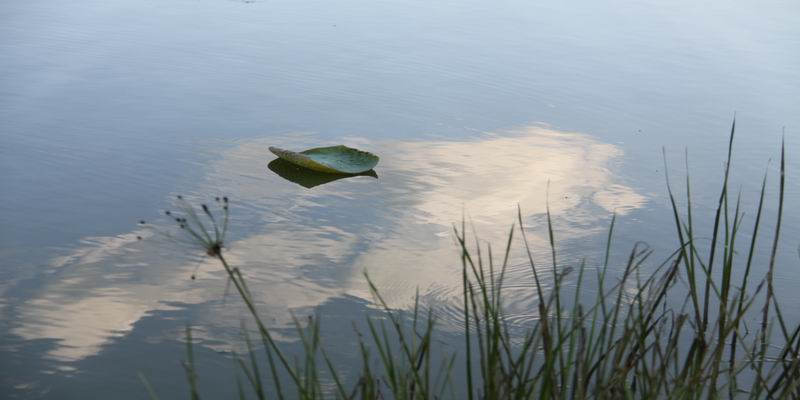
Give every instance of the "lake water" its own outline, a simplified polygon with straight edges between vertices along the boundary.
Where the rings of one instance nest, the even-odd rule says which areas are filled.
[[[611,214],[618,213],[615,256],[621,259],[637,240],[648,242],[662,259],[678,246],[666,193],[662,152],[665,147],[674,184],[682,186],[686,148],[693,182],[693,205],[704,237],[708,237],[721,182],[730,124],[736,112],[737,127],[731,188],[741,192],[746,226],[751,225],[763,173],[769,172],[764,243],[772,239],[781,137],[784,127],[788,157],[786,206],[776,285],[781,302],[798,303],[800,199],[800,5],[796,2],[672,2],[434,1],[137,0],[64,2],[10,0],[0,4],[0,370],[0,398],[143,398],[146,394],[136,374],[143,372],[166,399],[187,393],[182,369],[184,325],[194,325],[205,390],[220,397],[234,393],[232,365],[227,352],[241,344],[240,323],[248,317],[235,295],[225,295],[225,272],[185,239],[158,234],[173,229],[162,210],[173,209],[179,193],[196,205],[224,195],[232,199],[228,259],[243,271],[268,322],[291,347],[291,315],[321,315],[326,343],[344,356],[353,350],[351,321],[361,321],[373,306],[363,274],[366,270],[394,308],[412,306],[415,293],[438,312],[443,335],[457,333],[461,283],[460,262],[451,229],[466,216],[484,243],[493,242],[499,255],[519,204],[538,262],[548,270],[546,214],[548,196],[556,232],[558,256],[567,265],[599,266]],[[342,143],[380,154],[377,176],[342,179],[309,188],[281,177],[266,166],[274,159],[268,146],[297,149]],[[510,269],[509,314],[517,322],[530,321],[530,272],[516,240]],[[800,310],[787,309],[787,318],[798,321]]]

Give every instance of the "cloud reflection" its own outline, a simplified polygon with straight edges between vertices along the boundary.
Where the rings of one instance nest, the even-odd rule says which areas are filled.
[[[466,215],[484,240],[502,246],[519,204],[531,228],[531,239],[535,247],[546,243],[541,231],[541,217],[547,209],[547,188],[549,183],[550,208],[556,220],[559,237],[566,242],[603,230],[610,212],[624,213],[642,206],[647,199],[619,181],[612,170],[622,157],[621,149],[578,133],[562,132],[542,127],[530,127],[509,132],[484,134],[469,140],[445,140],[374,142],[350,137],[345,144],[366,148],[381,155],[380,180],[362,176],[339,180],[308,190],[271,173],[267,168],[269,144],[300,146],[312,144],[313,137],[300,135],[247,142],[225,152],[219,161],[210,166],[205,181],[185,197],[205,200],[218,194],[228,195],[233,203],[228,260],[242,269],[266,319],[274,326],[284,326],[290,322],[289,310],[305,312],[343,293],[369,299],[362,273],[366,269],[394,306],[409,305],[417,288],[426,300],[456,313],[460,288],[460,264],[451,234],[453,225]],[[52,261],[55,272],[46,278],[34,297],[15,307],[16,323],[12,331],[25,339],[54,338],[60,342],[50,355],[62,360],[77,360],[96,353],[116,335],[125,335],[137,320],[153,312],[183,304],[204,308],[193,315],[192,323],[206,327],[202,335],[235,337],[243,312],[236,301],[223,302],[224,272],[210,259],[186,255],[186,248],[153,237],[137,242],[134,236],[147,233],[136,231],[118,237],[90,239],[70,255]],[[511,267],[509,281],[524,289],[529,269]],[[197,281],[188,280],[196,262],[202,263]],[[523,309],[528,305],[512,301],[509,307]],[[457,323],[445,313],[444,326]]]

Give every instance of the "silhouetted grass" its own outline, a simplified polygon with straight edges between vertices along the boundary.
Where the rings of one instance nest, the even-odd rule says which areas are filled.
[[[728,183],[736,122],[732,126],[724,177],[713,221],[711,243],[706,250],[699,249],[688,174],[686,180],[686,208],[681,210],[666,176],[677,242],[675,250],[664,262],[651,262],[652,250],[639,242],[632,247],[620,274],[612,281],[609,264],[616,217],[610,221],[603,265],[592,279],[584,262],[576,267],[559,263],[553,226],[548,207],[547,217],[553,281],[547,289],[533,258],[520,211],[517,223],[510,228],[502,260],[497,265],[490,248],[482,255],[479,244],[469,245],[465,223],[453,228],[461,254],[464,338],[465,348],[460,352],[433,359],[436,320],[434,311],[421,312],[418,299],[409,317],[391,308],[366,273],[366,281],[385,318],[368,320],[368,333],[354,335],[362,363],[353,383],[346,383],[322,344],[319,322],[311,317],[305,322],[294,321],[304,354],[292,364],[261,319],[242,273],[228,264],[222,245],[225,229],[218,228],[212,214],[202,205],[214,230],[206,230],[196,213],[183,207],[189,218],[179,217],[175,220],[205,247],[209,256],[217,257],[247,308],[258,330],[268,363],[266,373],[255,356],[256,349],[247,336],[248,358],[235,357],[237,368],[246,379],[237,381],[239,398],[246,398],[246,387],[258,398],[424,399],[463,396],[470,399],[695,398],[791,398],[800,396],[800,323],[785,320],[773,288],[773,283],[784,201],[785,148],[781,154],[778,207],[766,276],[756,285],[751,285],[753,260],[758,249],[767,182],[764,176],[749,243],[743,247],[738,240],[744,227],[739,196],[731,198]],[[513,236],[521,234],[531,269],[536,319],[523,329],[511,327],[503,306],[504,282]],[[186,371],[193,399],[198,397],[190,333],[187,329],[188,349]],[[577,273],[574,296],[565,295],[565,276]],[[591,278],[598,293],[587,301],[580,295]],[[333,389],[324,389],[320,378],[324,372],[334,381]],[[455,362],[463,365],[464,376],[457,380]],[[736,286],[733,271],[743,271],[742,281]],[[746,320],[761,320],[757,327],[748,326]],[[735,255],[747,254],[743,266]],[[227,198],[223,204],[227,222]]]

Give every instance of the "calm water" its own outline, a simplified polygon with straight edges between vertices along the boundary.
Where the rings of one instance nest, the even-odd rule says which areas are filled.
[[[772,220],[782,127],[789,156],[786,213],[777,284],[781,302],[797,304],[800,188],[800,6],[795,2],[618,2],[571,4],[553,1],[326,1],[140,0],[64,2],[10,0],[0,6],[0,398],[142,398],[146,394],[136,374],[143,371],[165,397],[184,395],[182,331],[188,322],[195,326],[206,391],[220,397],[234,393],[232,363],[224,353],[241,347],[240,324],[247,316],[234,296],[225,296],[225,273],[186,240],[159,235],[173,226],[161,214],[179,193],[198,203],[226,194],[233,201],[228,259],[245,273],[269,322],[291,347],[290,313],[321,315],[327,343],[345,360],[352,351],[352,328],[372,307],[363,273],[366,269],[394,307],[410,306],[417,288],[424,302],[438,310],[444,335],[459,328],[460,267],[451,228],[466,214],[483,240],[501,248],[519,203],[541,267],[548,268],[545,217],[548,184],[560,258],[572,266],[585,257],[590,268],[598,265],[611,213],[618,212],[618,257],[637,240],[647,241],[662,258],[677,245],[666,198],[661,150],[665,146],[675,182],[684,176],[684,149],[688,148],[697,214],[710,223],[722,173],[726,141],[734,111],[738,119],[732,188],[741,189],[744,208],[752,215],[762,173],[771,173],[768,214]],[[354,177],[307,188],[271,172],[269,146],[299,149],[339,142],[381,154],[378,177]],[[520,324],[530,320],[530,272],[519,251],[512,253],[508,309]],[[787,309],[789,319],[798,320],[800,312]],[[136,226],[144,218],[156,229]],[[771,239],[771,220],[763,231]]]

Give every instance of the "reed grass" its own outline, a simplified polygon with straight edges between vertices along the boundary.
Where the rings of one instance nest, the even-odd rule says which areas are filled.
[[[559,262],[553,223],[548,206],[547,222],[552,268],[552,282],[547,289],[527,237],[521,210],[509,232],[500,261],[495,261],[490,245],[482,255],[480,243],[471,244],[464,222],[452,230],[460,251],[462,284],[463,350],[434,358],[437,319],[434,310],[423,312],[418,299],[410,313],[390,308],[366,272],[365,278],[383,317],[367,319],[368,331],[354,334],[362,366],[350,366],[357,378],[344,379],[340,373],[346,369],[335,364],[324,348],[318,319],[295,320],[295,327],[303,352],[293,363],[264,324],[242,273],[227,263],[222,240],[227,229],[227,197],[224,202],[225,226],[220,229],[206,206],[202,207],[213,229],[206,229],[197,213],[183,207],[186,216],[175,220],[203,245],[209,256],[217,258],[246,306],[259,332],[262,350],[258,350],[247,336],[248,358],[233,357],[243,382],[237,379],[238,398],[426,399],[455,398],[481,399],[756,398],[800,398],[800,322],[785,320],[773,286],[783,212],[785,184],[785,147],[782,143],[777,211],[773,236],[765,239],[762,231],[767,175],[763,178],[754,223],[745,228],[740,196],[732,196],[729,184],[736,121],[731,128],[723,181],[713,220],[710,246],[700,247],[687,170],[685,209],[678,205],[669,176],[665,176],[677,243],[674,252],[662,262],[653,261],[653,250],[639,242],[629,251],[621,272],[610,268],[616,216],[611,218],[602,266],[593,271],[583,262],[576,266]],[[504,309],[504,285],[513,239],[520,234],[532,274],[535,319],[524,327],[512,326]],[[771,241],[766,276],[752,284],[754,260],[762,240]],[[191,344],[191,330],[187,330],[187,361],[184,365],[193,399],[199,398]],[[577,273],[573,296],[567,295],[565,276]],[[582,291],[593,278],[596,295],[587,297]],[[260,366],[255,353],[265,351],[268,367]],[[739,240],[744,229],[749,229],[749,243],[743,246]],[[332,387],[321,384],[323,374],[333,381]],[[741,282],[734,282],[734,272],[743,274]],[[149,393],[155,394],[144,380]]]

